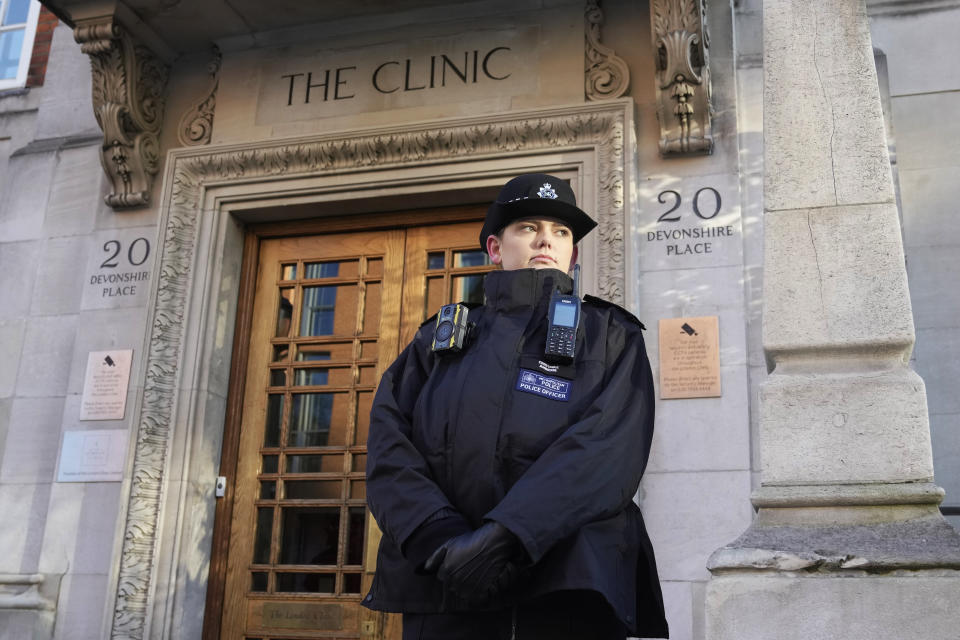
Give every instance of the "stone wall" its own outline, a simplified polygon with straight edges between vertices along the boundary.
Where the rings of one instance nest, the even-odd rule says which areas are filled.
[[[921,13],[884,13],[870,18],[874,46],[886,57],[889,93],[889,113],[898,170],[904,245],[916,333],[912,364],[926,383],[936,482],[947,491],[943,504],[948,520],[960,527],[960,352],[960,229],[955,220],[956,206],[960,199],[960,183],[956,179],[960,166],[960,147],[955,143],[960,135],[960,71],[955,63],[958,52],[957,39],[950,35],[960,20],[960,7]]]

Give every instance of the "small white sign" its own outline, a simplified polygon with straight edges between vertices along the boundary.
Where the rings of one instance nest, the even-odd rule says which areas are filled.
[[[119,350],[89,352],[81,403],[80,420],[121,420],[124,416],[133,350]]]
[[[128,431],[124,429],[113,429],[109,430],[69,431],[64,433],[57,476],[57,482],[79,482],[118,481],[122,480],[123,470],[127,445]]]

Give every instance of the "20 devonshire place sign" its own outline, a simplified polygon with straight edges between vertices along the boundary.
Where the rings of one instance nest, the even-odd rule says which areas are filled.
[[[299,55],[288,52],[263,62],[260,73],[257,119],[258,124],[302,120],[418,106],[489,100],[534,92],[537,87],[536,77],[538,28],[528,28],[489,33],[484,37],[471,34],[349,49],[303,52]]]

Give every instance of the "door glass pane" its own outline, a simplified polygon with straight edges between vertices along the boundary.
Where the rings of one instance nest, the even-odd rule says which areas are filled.
[[[265,572],[252,572],[251,579],[251,591],[258,592],[267,592],[268,574]]]
[[[296,369],[294,372],[294,386],[320,386],[328,384],[329,374],[329,369],[309,368],[311,369]]]
[[[317,345],[304,344],[299,346],[296,359],[299,361],[316,361],[335,360],[337,361],[348,360],[352,357],[353,351],[353,341],[346,343],[328,343]]]
[[[364,360],[376,360],[378,357],[378,343],[375,341],[365,341],[361,343],[361,349],[360,358]]]
[[[272,535],[273,517],[274,507],[262,507],[257,509],[257,521],[255,537],[253,562],[256,564],[266,564],[270,562],[270,543]]]
[[[264,455],[262,459],[262,464],[261,473],[267,474],[270,473],[277,473],[278,469],[278,455]]]
[[[317,480],[289,481],[285,481],[285,499],[340,499],[342,483],[338,480]]]
[[[287,445],[294,447],[307,447],[324,446],[328,444],[334,400],[334,394],[326,393],[306,393],[293,395],[290,419],[288,440]]]
[[[277,592],[334,593],[335,587],[335,574],[297,573],[277,573]]]
[[[367,366],[365,367],[359,367],[359,380],[358,384],[362,386],[372,386],[376,384],[376,368],[373,366]]]
[[[336,565],[340,518],[340,507],[289,507],[283,509],[282,524],[283,529],[280,551],[280,564],[309,564]]]
[[[367,263],[367,276],[379,276],[383,274],[383,258],[368,258]]]
[[[270,394],[268,397],[264,441],[264,447],[270,447],[279,446],[284,395],[278,394]]]
[[[374,391],[359,391],[357,395],[356,432],[354,440],[354,444],[359,445],[365,445],[367,440],[369,428],[370,416],[374,395]]]
[[[473,274],[475,275],[453,276],[452,283],[451,300],[474,303],[483,303],[483,274]]]
[[[302,305],[300,331],[300,336],[355,335],[357,320],[358,286],[351,284],[349,285],[336,285],[304,287]]]
[[[424,298],[424,318],[428,318],[439,311],[440,307],[445,303],[444,280],[444,276],[428,277],[426,283],[426,294]]]
[[[280,296],[278,304],[277,319],[275,337],[289,337],[293,314],[293,302],[294,288],[280,289]]]
[[[343,454],[320,455],[287,455],[287,473],[294,473],[343,472]]]
[[[443,269],[445,265],[445,253],[442,251],[438,252],[432,252],[428,253],[427,264],[427,269]]]
[[[352,457],[352,471],[357,472],[364,472],[366,464],[366,454],[354,454]]]
[[[349,507],[348,514],[347,549],[345,556],[345,564],[352,565],[361,565],[363,560],[364,536],[364,528],[366,520],[366,511],[365,507]]]
[[[285,386],[286,382],[286,373],[284,369],[273,369],[270,373],[270,386]]]
[[[318,262],[308,263],[304,265],[304,279],[336,278],[334,277],[346,278],[357,278],[359,274],[359,260],[345,260],[337,262]]]
[[[361,480],[356,480],[351,482],[350,495],[350,499],[366,500],[365,481]]]
[[[262,481],[261,484],[260,498],[266,500],[270,500],[275,499],[276,495],[276,482],[272,480],[270,481]]]
[[[343,593],[356,594],[361,593],[361,574],[357,573],[350,574],[344,574],[343,579]]]
[[[287,265],[282,265],[282,280],[292,280],[296,279],[297,268],[297,264],[291,264]]]
[[[352,367],[345,367],[295,369],[295,386],[322,386],[327,385],[336,387],[351,386],[354,381],[354,376]]]
[[[454,268],[481,266],[492,264],[486,251],[474,250],[468,251],[454,251]]]
[[[361,328],[361,333],[365,335],[376,335],[379,331],[379,323],[381,312],[381,306],[382,284],[378,282],[371,282],[366,284],[366,289],[363,320],[363,324]]]

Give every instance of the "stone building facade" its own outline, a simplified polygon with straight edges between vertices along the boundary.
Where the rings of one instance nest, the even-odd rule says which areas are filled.
[[[875,65],[858,69],[879,95],[892,188],[899,210],[909,294],[897,298],[908,319],[897,350],[922,379],[912,400],[927,403],[911,423],[926,436],[902,443],[893,465],[870,482],[933,486],[922,461],[931,456],[946,521],[960,527],[960,231],[949,219],[959,195],[960,137],[959,3],[949,0],[812,2],[656,0],[407,1],[386,3],[301,3],[48,0],[27,6],[36,44],[20,53],[34,62],[23,85],[0,89],[0,508],[0,638],[396,638],[396,622],[356,607],[369,579],[377,526],[362,512],[363,410],[377,375],[414,328],[445,296],[466,295],[486,267],[474,253],[474,229],[500,184],[516,173],[540,170],[567,179],[600,225],[581,249],[585,290],[628,307],[647,325],[647,347],[657,376],[663,321],[717,317],[720,395],[658,399],[654,450],[638,496],[657,555],[673,639],[726,638],[719,566],[710,557],[750,529],[765,486],[777,486],[777,454],[816,469],[820,455],[772,434],[763,389],[778,354],[763,327],[790,325],[763,308],[793,289],[789,268],[765,285],[764,186],[787,204],[812,192],[813,181],[782,185],[790,167],[770,164],[770,150],[816,106],[779,104],[778,63],[809,54],[835,118],[869,118],[870,106],[829,87],[846,86],[840,49],[816,33],[808,50],[764,32],[764,17],[788,15],[797,34],[810,24],[868,25]],[[873,229],[849,223],[817,260],[865,262]],[[901,577],[919,569],[956,581],[957,553],[949,539],[919,562],[887,568]],[[129,353],[129,371],[99,404],[94,385],[107,357],[122,369]],[[876,159],[854,149],[845,158],[856,183]],[[942,622],[927,618],[911,628],[944,639]],[[871,448],[851,448],[850,467],[868,467]],[[791,416],[817,413],[803,398],[788,399]],[[767,263],[804,259],[786,244]],[[344,419],[317,436],[305,424]],[[939,494],[931,488],[920,501],[936,510]],[[337,539],[325,552],[314,540],[329,534]],[[788,120],[764,121],[765,105]],[[884,316],[862,309],[865,324]],[[885,278],[862,277],[866,289]]]

